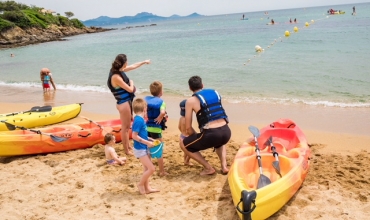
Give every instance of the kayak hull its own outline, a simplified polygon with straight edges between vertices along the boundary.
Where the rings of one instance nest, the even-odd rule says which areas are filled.
[[[304,135],[300,129],[296,126],[294,128],[280,127],[273,127],[268,126],[260,130],[261,134],[258,140],[262,164],[263,175],[270,179],[271,183],[261,188],[257,189],[258,181],[260,177],[259,168],[254,145],[254,140],[243,144],[238,151],[229,172],[228,179],[234,205],[243,211],[244,201],[240,203],[243,191],[256,193],[255,202],[255,207],[250,215],[251,219],[265,219],[272,215],[283,207],[297,191],[301,186],[308,172],[310,151]],[[271,135],[273,138],[273,143],[278,153],[280,172],[282,176],[281,178],[272,165],[276,160],[272,153],[271,148],[265,145],[266,141]],[[238,211],[240,219],[248,219],[243,214]],[[285,120],[282,124],[285,126],[285,122],[295,123],[289,120]],[[248,208],[254,206],[251,204],[246,204]],[[282,119],[275,124],[281,124]]]
[[[9,123],[21,127],[30,128],[48,125],[59,123],[76,117],[80,114],[81,110],[81,103],[74,104],[66,105],[62,106],[52,107],[50,111],[45,112],[41,112],[9,113],[0,115],[0,121],[4,120]],[[0,131],[9,131],[5,123],[0,123]]]
[[[91,147],[96,144],[104,144],[104,136],[107,131],[114,134],[117,142],[121,142],[121,122],[118,118],[114,120],[111,120],[96,122],[104,128],[102,129],[92,122],[86,123],[76,124],[56,125],[38,129],[42,134],[38,134],[34,132],[26,130],[4,131],[0,133],[0,156],[14,156],[18,155],[41,154],[58,152],[86,148]],[[56,142],[49,136],[50,134],[57,137],[64,138],[66,139],[61,142]]]

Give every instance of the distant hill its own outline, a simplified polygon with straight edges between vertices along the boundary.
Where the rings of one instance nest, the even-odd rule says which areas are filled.
[[[129,24],[143,22],[154,22],[158,21],[169,20],[193,17],[197,17],[204,16],[199,14],[195,13],[185,16],[173,15],[169,17],[164,17],[155,15],[151,13],[145,12],[141,12],[134,16],[125,16],[117,18],[113,18],[106,16],[101,16],[97,18],[93,19],[91,19],[81,22],[86,26],[105,26],[110,25],[125,24]]]

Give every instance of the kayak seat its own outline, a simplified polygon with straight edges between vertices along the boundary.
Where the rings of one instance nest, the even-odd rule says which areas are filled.
[[[279,141],[281,140],[277,141],[276,141],[272,144],[275,146],[276,150],[276,152],[281,153],[286,153],[287,150],[286,149],[285,144],[287,143],[283,143]],[[271,148],[269,148],[269,152],[272,152]]]
[[[247,184],[247,187],[250,189],[257,189],[258,181],[260,174],[258,170],[255,171],[257,172],[249,173],[246,180]],[[274,182],[281,178],[280,177],[275,171],[264,169],[263,171],[263,175],[264,175],[272,181],[270,182]]]
[[[256,173],[252,172],[254,173],[249,173],[247,177],[248,188],[249,187],[251,189],[256,189],[257,183],[257,177]]]

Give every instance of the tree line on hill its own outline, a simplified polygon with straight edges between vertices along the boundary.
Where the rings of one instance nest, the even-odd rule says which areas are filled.
[[[13,1],[0,1],[0,32],[11,28],[17,26],[23,29],[32,28],[32,27],[45,29],[49,27],[49,25],[68,26],[78,28],[84,28],[85,26],[81,21],[75,18],[71,19],[69,18],[74,16],[73,12],[65,12],[65,16],[63,16],[50,10],[45,10],[44,8],[35,6],[33,5],[29,6],[24,4]]]

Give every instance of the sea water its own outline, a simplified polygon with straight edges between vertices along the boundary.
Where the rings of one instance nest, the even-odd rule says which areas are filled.
[[[356,4],[356,16],[351,15],[353,5],[344,5],[269,11],[268,16],[261,12],[252,12],[244,13],[246,20],[241,20],[243,13],[170,20],[166,21],[111,26],[118,29],[112,31],[68,37],[66,41],[58,41],[0,50],[0,85],[2,96],[12,96],[3,88],[11,86],[19,90],[32,90],[41,87],[39,72],[42,67],[49,67],[59,90],[80,91],[95,93],[109,93],[106,83],[110,67],[116,55],[122,52],[128,56],[128,65],[150,58],[152,64],[143,66],[137,70],[127,73],[136,85],[138,93],[147,92],[150,83],[156,79],[164,84],[164,93],[176,96],[188,96],[192,93],[188,90],[187,80],[194,75],[202,76],[205,87],[216,88],[226,101],[232,103],[272,103],[288,105],[329,106],[341,108],[370,108],[370,102],[370,3]],[[345,11],[344,15],[326,15],[329,8]],[[265,50],[259,53],[254,50],[257,44]],[[275,20],[275,25],[266,25],[271,19]],[[295,18],[299,23],[288,23]],[[290,34],[289,38],[285,36],[287,30]],[[294,32],[294,27],[298,27],[298,32]],[[135,28],[125,29],[127,25]],[[9,57],[12,52],[16,57]],[[157,25],[148,26],[153,23]]]

